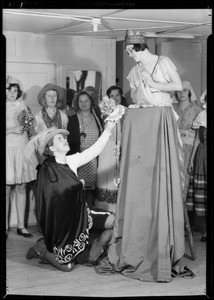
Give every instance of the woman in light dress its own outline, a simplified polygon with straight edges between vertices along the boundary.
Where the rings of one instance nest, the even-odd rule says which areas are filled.
[[[36,170],[32,167],[25,163],[23,156],[24,148],[29,141],[28,134],[24,127],[24,124],[21,119],[24,114],[29,114],[30,110],[23,101],[22,96],[21,83],[15,78],[11,76],[7,76],[6,97],[6,236],[7,238],[9,227],[9,213],[10,199],[14,190],[16,197],[16,201],[17,219],[18,223],[17,228],[17,234],[27,238],[34,236],[26,230],[24,221],[25,219],[26,195],[26,183],[30,182],[36,179]]]
[[[128,30],[125,39],[125,51],[136,63],[127,77],[130,84],[132,100],[134,104],[129,106],[123,128],[121,143],[122,151],[120,169],[120,183],[118,193],[116,215],[112,238],[108,250],[108,255],[94,268],[99,275],[109,275],[118,273],[137,280],[146,281],[169,282],[175,276],[179,276],[191,278],[194,274],[185,266],[183,270],[179,270],[179,263],[185,252],[183,199],[182,194],[182,178],[181,169],[183,161],[182,143],[177,123],[178,116],[173,109],[170,92],[182,90],[182,83],[176,67],[167,56],[159,56],[150,52],[147,45],[146,37],[138,32],[134,33]]]

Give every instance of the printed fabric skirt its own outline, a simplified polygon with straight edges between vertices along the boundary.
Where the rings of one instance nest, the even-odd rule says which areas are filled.
[[[101,275],[108,275],[119,273],[128,277],[144,281],[170,282],[172,278],[171,272],[174,265],[183,257],[185,249],[184,230],[184,221],[180,156],[182,151],[182,145],[178,137],[178,128],[174,113],[171,107],[153,107],[149,108],[128,109],[126,118],[124,124],[121,142],[121,147],[122,151],[121,155],[120,176],[121,181],[118,192],[116,215],[115,224],[113,230],[113,235],[109,247],[107,256],[95,267],[95,271]]]
[[[198,146],[194,159],[194,168],[193,173],[190,177],[189,188],[188,187],[187,200],[187,210],[189,211],[193,211],[196,216],[206,216],[207,202],[207,145],[202,143],[201,142]]]

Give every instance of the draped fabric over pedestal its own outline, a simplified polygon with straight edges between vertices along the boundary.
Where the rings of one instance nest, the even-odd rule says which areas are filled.
[[[82,184],[81,182],[67,164],[60,164],[56,162],[54,157],[49,157],[42,165],[39,170],[38,175],[36,197],[36,210],[37,220],[42,230],[47,248],[50,252],[54,252],[56,256],[56,260],[60,263],[65,263],[72,262],[74,258],[86,248],[89,238],[89,230],[92,225],[92,219],[87,205],[82,197]]]
[[[172,267],[184,254],[185,245],[184,240],[184,225],[182,191],[181,178],[181,169],[179,157],[179,143],[177,137],[177,126],[174,114],[171,107],[154,107],[150,108],[128,109],[127,116],[125,121],[121,144],[122,149],[122,153],[120,173],[121,182],[118,194],[116,219],[112,238],[108,252],[107,260],[109,264],[105,264],[105,258],[97,268],[104,273],[108,273],[107,269],[107,265],[111,266],[115,271],[120,272],[125,276],[145,281],[158,281],[167,282],[171,280],[171,271]],[[112,269],[108,271],[112,274]]]

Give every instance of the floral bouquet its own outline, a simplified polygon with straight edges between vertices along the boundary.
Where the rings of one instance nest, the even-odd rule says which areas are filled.
[[[114,99],[105,96],[99,104],[99,105],[102,115],[101,115],[105,122],[110,121],[115,122],[117,123],[118,121],[122,116],[125,112],[125,107],[121,105],[120,104],[116,105]],[[113,155],[115,156],[115,161],[116,159],[114,174],[115,176],[113,180],[114,185],[118,188],[120,183],[119,172],[119,151],[118,140],[117,135],[118,137],[118,131],[117,124],[116,125],[116,138],[115,140],[116,146],[113,151]]]
[[[27,107],[27,111],[24,109],[21,111],[17,117],[17,119],[20,125],[23,126],[23,132],[26,131],[28,135],[28,137],[30,137],[35,134],[34,124],[35,120],[33,115],[29,107]]]
[[[125,107],[121,105],[120,104],[116,105],[114,99],[110,98],[107,97],[109,96],[105,96],[100,102],[99,105],[102,115],[101,115],[105,122],[109,121],[116,122],[120,119],[125,112]]]
[[[102,115],[101,115],[103,119],[107,118],[114,110],[116,106],[114,99],[110,98],[107,97],[109,96],[105,96],[100,102],[98,105],[99,105]]]

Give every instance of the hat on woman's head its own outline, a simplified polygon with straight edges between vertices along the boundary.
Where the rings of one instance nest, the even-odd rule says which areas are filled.
[[[8,87],[12,84],[18,84],[22,95],[23,91],[23,88],[21,82],[16,78],[10,75],[7,75],[6,80],[6,88],[10,88]]]
[[[58,101],[63,101],[64,96],[64,92],[63,88],[60,87],[60,86],[49,83],[47,84],[42,88],[37,97],[38,101],[41,106],[45,107],[45,101],[44,97],[46,92],[50,90],[54,90],[57,91],[58,95]]]
[[[130,44],[147,44],[146,39],[147,38],[138,32],[140,31],[138,31],[134,34],[132,30],[126,30],[125,43],[126,46]]]
[[[70,134],[68,130],[64,129],[59,129],[55,127],[49,129],[41,132],[36,135],[29,141],[24,150],[24,157],[27,162],[31,164],[37,165],[38,163],[37,158],[36,160],[36,164],[35,161],[35,151],[36,151],[42,156],[44,152],[46,146],[51,139],[52,138],[57,134],[68,135]]]
[[[190,101],[196,101],[197,99],[193,89],[191,83],[187,81],[182,81],[182,89],[187,89],[189,90],[191,94],[190,99]]]

